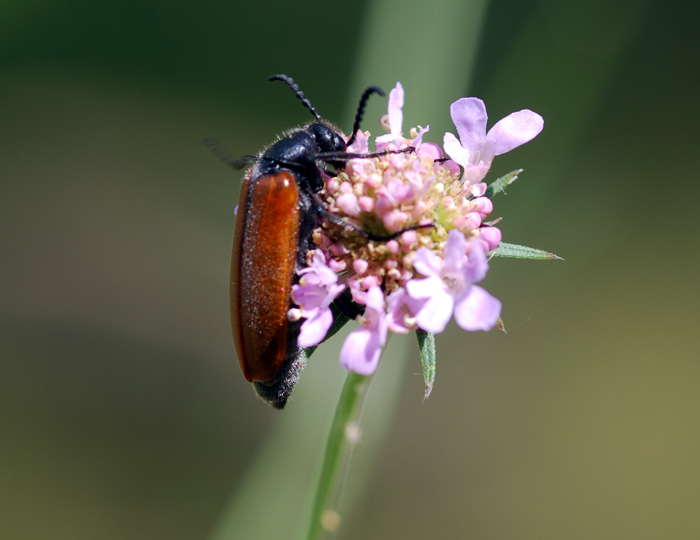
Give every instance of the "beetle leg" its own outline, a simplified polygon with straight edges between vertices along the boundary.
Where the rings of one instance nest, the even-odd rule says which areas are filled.
[[[343,314],[351,320],[355,320],[360,315],[364,315],[365,307],[354,302],[348,288],[342,294],[335,298],[333,303],[340,311]]]
[[[427,228],[434,228],[437,226],[433,223],[422,225],[417,225],[405,228],[389,235],[378,235],[370,233],[332,213],[326,209],[314,194],[314,200],[317,212],[324,217],[335,224],[340,226],[347,230],[357,234],[363,236],[369,240],[380,242],[385,242],[397,238],[405,232]]]
[[[415,151],[415,147],[409,147],[399,150],[390,150],[386,151],[363,154],[343,152],[321,152],[313,155],[314,160],[327,161],[339,160],[360,159],[373,158],[393,154],[409,153]]]

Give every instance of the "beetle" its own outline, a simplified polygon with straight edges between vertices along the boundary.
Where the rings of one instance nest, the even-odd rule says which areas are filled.
[[[213,152],[236,168],[253,163],[246,173],[241,188],[233,243],[230,276],[230,311],[233,340],[243,374],[253,385],[257,394],[275,408],[283,409],[306,361],[306,353],[296,345],[302,321],[289,321],[287,315],[291,300],[291,289],[299,269],[307,266],[306,255],[313,246],[312,231],[319,226],[323,215],[335,220],[340,219],[326,212],[315,194],[323,189],[325,171],[319,167],[319,162],[341,170],[345,160],[355,157],[372,157],[385,153],[363,154],[348,153],[346,148],[354,141],[369,97],[375,93],[383,96],[384,92],[376,86],[369,86],[362,94],[353,126],[353,133],[347,143],[340,130],[323,119],[291,78],[285,75],[273,75],[267,80],[285,82],[313,115],[315,120],[303,126],[293,129],[255,156],[246,156],[235,162],[222,156],[213,143],[209,145]],[[357,314],[357,305],[348,307],[349,301],[338,299],[337,307],[352,318]],[[390,239],[367,234],[369,238]]]

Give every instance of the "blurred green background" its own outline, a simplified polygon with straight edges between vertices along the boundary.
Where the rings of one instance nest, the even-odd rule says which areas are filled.
[[[395,73],[394,67],[420,58],[445,21],[412,16],[411,1],[389,18],[372,2],[177,2],[10,0],[0,3],[0,259],[0,539],[206,539],[227,510],[246,499],[251,482],[277,493],[279,477],[257,478],[250,472],[263,456],[285,457],[274,437],[304,437],[305,431],[284,426],[295,410],[319,410],[321,432],[327,424],[342,373],[336,352],[316,353],[287,411],[278,413],[257,400],[241,375],[229,339],[227,297],[228,266],[239,175],[221,165],[200,145],[203,138],[216,135],[235,155],[255,152],[281,131],[310,118],[286,88],[264,82],[268,74],[290,73],[323,115],[347,128],[357,89],[374,82],[389,90],[399,78],[406,88],[405,126],[431,123],[428,139],[439,142],[450,125],[449,102],[467,94],[485,99],[492,123],[513,111],[528,107],[545,117],[545,130],[534,142],[496,160],[490,179],[521,166],[526,172],[494,205],[506,240],[553,251],[567,262],[493,261],[485,286],[503,302],[507,333],[467,334],[452,325],[438,339],[438,370],[434,394],[424,403],[418,355],[412,346],[403,367],[395,418],[381,434],[367,432],[381,442],[351,471],[368,478],[345,517],[339,538],[639,539],[700,538],[700,380],[697,246],[699,185],[696,160],[700,146],[700,3],[692,1],[494,0],[485,5],[471,84],[459,59],[464,36],[451,30],[441,37],[452,70],[432,79],[422,72]],[[387,48],[363,49],[367,32],[385,27],[403,38]],[[385,77],[356,80],[368,56],[387,65]],[[314,476],[305,473],[284,488],[304,499]],[[372,102],[364,126],[374,132],[387,101]],[[272,505],[258,510],[268,522],[283,518],[285,509]],[[444,104],[426,102],[443,87],[449,95]],[[444,112],[433,120],[414,113],[432,107]]]

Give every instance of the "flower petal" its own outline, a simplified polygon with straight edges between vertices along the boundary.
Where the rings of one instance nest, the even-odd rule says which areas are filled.
[[[384,296],[380,287],[376,285],[372,285],[367,292],[366,308],[376,311],[374,312],[383,313],[384,311]]]
[[[421,143],[421,145],[417,148],[416,153],[420,156],[428,156],[434,160],[441,159],[443,155],[442,149],[435,143],[430,142]]]
[[[369,144],[369,132],[364,132],[361,130],[357,130],[355,141],[351,145],[347,147],[346,151],[352,153],[356,153],[363,154],[368,153],[369,149],[368,142]]]
[[[486,192],[488,185],[484,182],[474,184],[471,188],[471,194],[475,197],[482,197]],[[492,206],[491,209],[485,214],[487,215],[493,210]],[[491,199],[485,199],[490,200]]]
[[[511,114],[497,122],[488,132],[481,158],[485,161],[491,161],[495,155],[501,155],[531,140],[535,137],[542,131],[544,123],[543,119],[540,115],[529,110],[525,109]]]
[[[483,180],[490,169],[491,165],[491,160],[487,164],[480,160],[479,164],[467,164],[464,169],[463,181],[470,184],[478,184]]]
[[[440,276],[443,263],[439,256],[429,249],[424,247],[418,249],[413,264],[417,271],[424,276],[429,277],[438,277]]]
[[[317,312],[314,317],[308,318],[301,326],[300,333],[297,340],[297,345],[302,348],[311,347],[317,345],[323,341],[333,321],[332,312],[330,308],[326,308]]]
[[[397,136],[401,134],[403,118],[402,108],[404,104],[404,91],[400,82],[397,82],[396,87],[390,91],[390,94],[388,102],[388,109],[389,123],[392,135]]]
[[[415,322],[412,326],[406,321],[410,320],[414,320],[408,302],[410,298],[404,288],[400,288],[391,293],[387,298],[387,315],[386,320],[388,328],[393,332],[405,334],[411,330],[415,329]]]
[[[362,375],[371,375],[376,370],[382,351],[382,345],[378,336],[365,327],[362,327],[349,334],[344,343],[340,353],[340,361],[342,366],[346,369]]]
[[[375,144],[378,143],[384,144],[384,146],[388,143],[393,142],[396,138],[396,137],[393,133],[390,133],[376,137],[375,142]],[[381,151],[378,147],[376,151]]]
[[[479,234],[478,238],[486,244],[485,251],[490,251],[497,248],[500,243],[502,238],[502,234],[500,230],[496,227],[492,226],[484,227],[479,229]]]
[[[481,242],[475,241],[470,245],[469,261],[465,269],[466,279],[471,283],[478,283],[484,279],[488,271],[489,267],[482,243]]]
[[[468,165],[469,154],[467,150],[464,149],[454,134],[448,132],[444,134],[443,143],[444,151],[451,157],[454,162],[465,167]]]
[[[453,103],[450,108],[451,116],[458,132],[461,144],[468,152],[470,158],[474,159],[482,146],[486,133],[487,117],[486,108],[483,101],[477,98],[462,98]]]
[[[457,323],[462,329],[470,331],[483,330],[489,330],[495,326],[501,313],[501,302],[481,287],[475,285],[470,288],[469,293],[457,301],[454,311],[455,319]]]
[[[444,288],[442,280],[439,276],[434,276],[423,279],[411,279],[406,284],[406,289],[410,296],[415,299],[428,299],[444,292]]]
[[[413,141],[412,145],[416,150],[417,153],[422,144],[422,139],[425,134],[430,130],[429,125],[425,127],[427,128],[422,128],[421,126],[417,126],[420,128],[420,132],[418,133],[416,137]]]
[[[440,333],[444,330],[452,316],[454,305],[454,298],[441,287],[440,290],[435,292],[422,307],[415,317],[417,325],[424,330],[435,333]],[[407,289],[410,284],[417,280],[412,280],[407,283]]]
[[[465,256],[467,243],[463,233],[458,230],[454,229],[449,232],[447,241],[444,250],[444,255],[443,272],[459,271],[462,266],[462,262]]]

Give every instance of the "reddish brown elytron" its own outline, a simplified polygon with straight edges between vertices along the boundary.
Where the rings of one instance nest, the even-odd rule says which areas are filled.
[[[290,172],[282,171],[276,174],[260,177],[251,182],[252,170],[246,175],[240,194],[248,194],[239,201],[232,255],[230,282],[230,300],[232,331],[240,366],[247,380],[262,382],[272,379],[280,370],[286,358],[288,324],[287,315],[298,245],[299,223],[299,190],[295,179]]]

